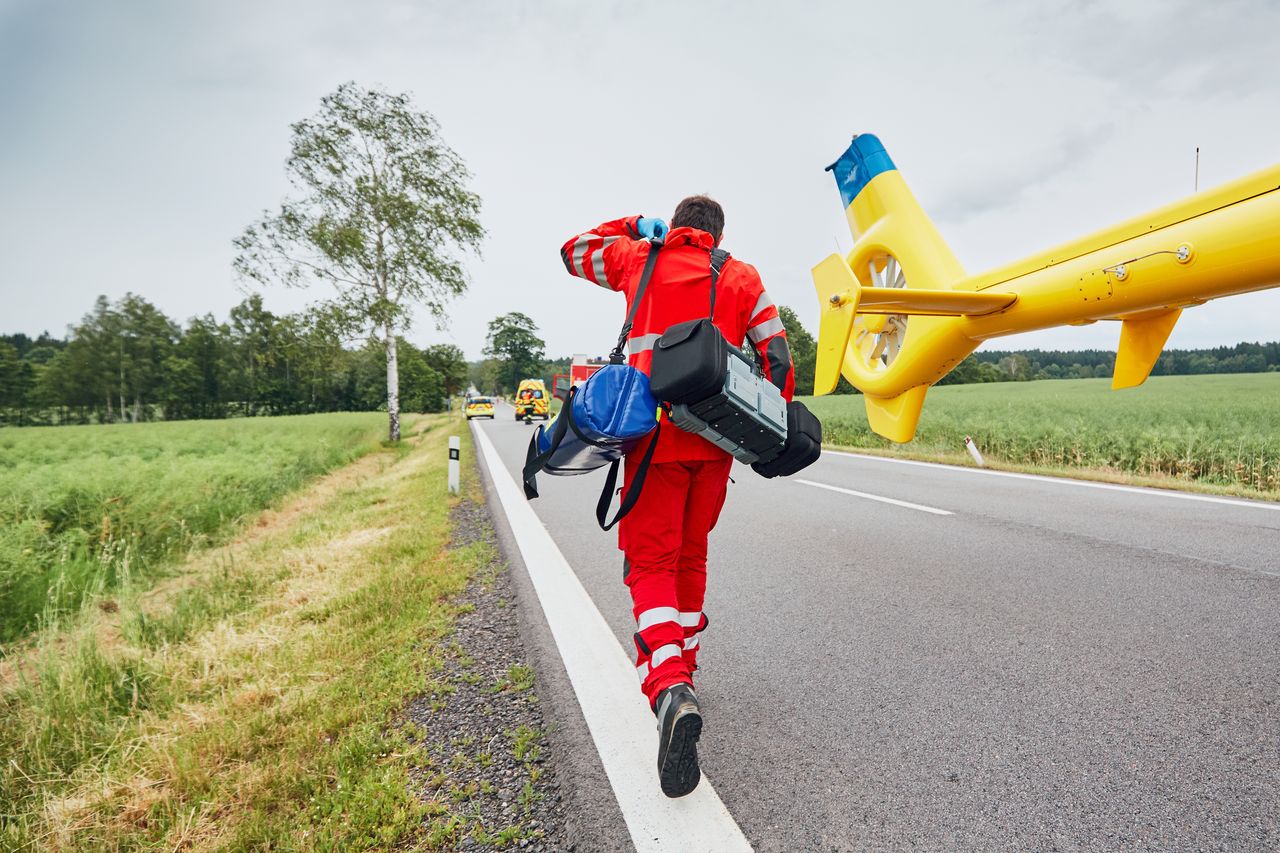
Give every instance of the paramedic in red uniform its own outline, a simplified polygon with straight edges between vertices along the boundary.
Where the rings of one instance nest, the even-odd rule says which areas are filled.
[[[703,720],[692,688],[701,634],[709,623],[703,611],[709,531],[715,526],[725,499],[732,457],[706,440],[667,424],[662,428],[640,499],[620,523],[619,546],[624,553],[624,580],[631,592],[636,629],[637,669],[643,691],[659,720],[659,779],[667,796],[682,796],[693,790],[700,779],[695,748]],[[611,221],[569,239],[560,251],[567,271],[604,288],[625,293],[629,310],[654,237],[665,239],[626,344],[630,365],[648,374],[654,343],[669,326],[709,315],[711,250],[720,244],[725,218],[720,204],[703,195],[681,200],[668,228],[661,220],[637,216]],[[753,344],[768,377],[790,402],[794,388],[793,366],[783,324],[754,267],[731,257],[723,266],[716,287],[713,322],[731,345]],[[629,454],[623,486],[629,485],[634,459],[642,458],[648,439]]]

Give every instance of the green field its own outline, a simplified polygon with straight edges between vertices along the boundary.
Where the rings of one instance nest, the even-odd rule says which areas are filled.
[[[1106,379],[1060,380],[943,386],[930,390],[915,440],[905,445],[894,445],[869,431],[862,396],[831,396],[806,400],[823,423],[825,443],[850,447],[883,449],[925,456],[964,455],[963,437],[970,435],[988,459],[1006,464],[1046,469],[1083,468],[1161,481],[1192,482],[1239,492],[1275,496],[1280,490],[1280,373],[1153,377],[1137,389],[1112,392]]]
[[[386,424],[385,414],[345,413],[306,416],[79,427],[0,429],[0,644],[21,637],[42,619],[77,610],[88,596],[154,577],[165,565],[196,547],[220,540],[239,519],[268,505],[311,478],[377,447]]]
[[[538,752],[542,732],[523,726],[507,729],[465,755],[454,728],[404,711],[413,698],[444,708],[459,681],[477,685],[484,663],[464,657],[450,636],[454,619],[473,605],[455,598],[473,576],[482,587],[493,583],[501,564],[482,527],[472,528],[466,541],[454,537],[455,510],[483,519],[483,498],[467,428],[459,415],[416,418],[398,446],[365,443],[366,426],[379,436],[386,422],[376,416],[266,419],[225,425],[256,429],[251,436],[211,423],[181,425],[184,436],[239,443],[225,462],[238,477],[251,468],[283,467],[280,461],[320,443],[346,454],[371,445],[375,450],[294,492],[213,547],[189,556],[141,593],[137,584],[34,633],[34,641],[12,644],[0,667],[0,851],[299,851],[456,850],[465,844],[506,849],[540,839],[527,807],[545,795]],[[490,763],[513,759],[518,796],[510,813],[497,821],[480,814],[473,799],[483,793],[467,772],[467,754]],[[445,491],[449,435],[461,435],[464,466],[462,495]],[[525,693],[533,680],[514,665],[484,692]],[[143,432],[127,427],[106,432],[134,436],[122,448],[132,454]]]

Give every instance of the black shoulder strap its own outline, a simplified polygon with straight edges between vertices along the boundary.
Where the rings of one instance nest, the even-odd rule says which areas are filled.
[[[714,312],[718,279],[725,265],[730,257],[730,253],[717,247],[710,250],[710,270],[711,274],[710,307],[709,319],[714,319]]]
[[[661,240],[655,239],[650,240],[650,248],[642,274],[615,348],[610,354],[610,362],[620,364],[626,362],[624,353],[628,336],[633,327],[634,318],[645,292],[655,264],[657,256],[663,244]]]
[[[622,460],[618,459],[611,463],[597,506],[596,515],[598,523],[602,530],[609,531],[631,511],[640,496],[654,453],[657,448],[661,426],[661,419],[651,434],[652,438],[612,521],[606,522],[608,511],[616,485],[618,470]]]
[[[536,474],[542,470],[563,441],[572,418],[572,402],[577,389],[574,385],[566,396],[561,409],[552,425],[552,433],[548,449],[545,453],[538,454],[538,432],[547,427],[545,425],[535,432],[531,437],[522,474],[523,486],[526,499],[531,500],[538,497]]]

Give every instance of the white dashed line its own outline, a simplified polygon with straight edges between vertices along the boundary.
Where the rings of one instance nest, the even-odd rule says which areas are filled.
[[[1155,497],[1178,499],[1272,511],[1280,511],[1280,504],[1227,498],[1154,488],[1135,487],[1073,479],[1003,471],[997,471],[945,464],[828,450],[824,449],[822,456],[835,456],[886,463],[926,467],[934,469],[980,475],[1039,481],[1059,485],[1109,490]]]
[[[953,512],[937,508],[863,492],[803,479],[798,479],[794,482],[870,500],[943,516],[953,515]]]

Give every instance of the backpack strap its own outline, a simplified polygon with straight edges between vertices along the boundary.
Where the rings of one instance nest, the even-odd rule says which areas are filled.
[[[660,419],[652,433],[652,438],[612,521],[606,522],[617,480],[618,470],[622,460],[618,458],[611,463],[597,506],[596,513],[598,524],[602,530],[608,531],[627,515],[638,501],[658,443],[661,426]]]
[[[709,263],[711,276],[710,299],[710,311],[708,318],[713,320],[718,279],[724,267],[730,258],[730,253],[716,246],[716,248],[711,249]]]
[[[606,521],[616,485],[621,459],[614,460],[611,464],[597,505],[596,518],[601,530],[609,531],[631,511],[639,499],[658,444],[662,421],[659,417],[650,442],[613,519]],[[662,243],[654,239],[630,310],[616,346],[610,357],[611,362],[622,363],[623,359],[622,352],[633,324],[635,314],[646,288]],[[719,247],[711,249],[709,262],[711,277],[709,318],[713,318],[718,278],[731,255]]]
[[[536,474],[544,468],[564,439],[570,425],[574,426],[575,433],[578,432],[576,425],[572,425],[572,402],[578,387],[574,386],[570,390],[554,423],[548,449],[545,453],[538,453],[538,432],[547,428],[544,424],[531,437],[522,474],[523,487],[526,499],[531,500],[538,497]]]
[[[655,238],[649,241],[650,247],[647,259],[633,299],[615,347],[610,354],[610,362],[617,364],[625,363],[626,358],[624,352],[629,334],[633,327],[634,319],[641,301],[644,295],[655,265],[657,256],[663,244],[661,240]]]

